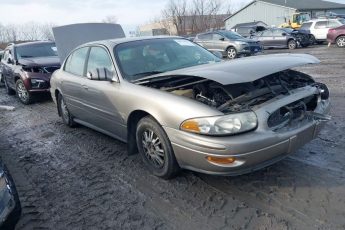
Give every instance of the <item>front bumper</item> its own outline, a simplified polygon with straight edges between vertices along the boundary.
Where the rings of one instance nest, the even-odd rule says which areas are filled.
[[[204,173],[218,175],[239,175],[255,171],[275,163],[279,161],[295,151],[316,137],[322,127],[322,123],[314,122],[297,130],[287,133],[278,135],[274,132],[268,133],[243,134],[238,136],[218,138],[204,137],[198,139],[192,134],[188,134],[179,130],[165,129],[169,137],[173,136],[177,137],[172,140],[172,145],[178,162],[180,167]],[[236,161],[232,164],[226,165],[217,164],[209,162],[206,158],[207,156],[220,157],[235,157]],[[213,142],[216,139],[217,144]]]
[[[238,54],[241,54],[252,55],[257,53],[262,52],[262,47],[260,46],[246,46],[242,47],[239,51]]]
[[[170,139],[177,160],[181,168],[183,168],[204,173],[218,175],[238,175],[248,173],[268,166],[284,158],[316,137],[325,122],[317,119],[307,120],[303,121],[297,126],[278,131],[270,130],[264,122],[272,111],[275,111],[277,107],[287,104],[289,100],[295,100],[299,97],[302,98],[311,93],[306,91],[298,92],[275,103],[264,106],[256,111],[259,122],[258,128],[254,131],[238,135],[222,137],[206,136],[190,133],[175,129],[164,127],[164,128]],[[230,164],[217,164],[207,160],[208,156],[215,157],[233,157],[237,160]],[[321,114],[328,114],[330,107],[329,99],[320,102],[314,112]]]
[[[17,191],[12,178],[7,169],[0,161],[0,229],[14,229],[14,228],[20,217],[21,213],[21,207]]]

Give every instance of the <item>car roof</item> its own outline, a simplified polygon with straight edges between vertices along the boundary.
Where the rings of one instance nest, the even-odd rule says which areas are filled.
[[[101,44],[109,46],[114,46],[123,43],[131,42],[136,41],[148,40],[161,39],[165,39],[167,38],[172,39],[176,39],[176,38],[180,39],[184,39],[188,40],[188,39],[183,37],[177,36],[147,36],[143,37],[137,37],[123,38],[111,39],[96,41],[85,43],[79,47],[89,45]]]
[[[339,18],[323,18],[321,19],[313,19],[306,22],[304,23],[313,22],[325,21],[330,20],[337,20],[338,22]]]
[[[50,44],[54,44],[56,42],[50,41],[35,41],[33,42],[27,42],[18,44],[14,44],[15,47],[32,46],[33,45]]]

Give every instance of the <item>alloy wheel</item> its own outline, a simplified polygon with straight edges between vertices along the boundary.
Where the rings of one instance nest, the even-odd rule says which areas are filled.
[[[67,110],[67,106],[63,99],[61,99],[61,107],[60,105],[61,109],[61,114],[66,122],[68,122],[70,118],[68,108]]]
[[[229,48],[227,51],[227,55],[229,59],[233,59],[236,58],[237,54],[236,50],[233,48]]]
[[[290,41],[288,45],[289,49],[295,49],[297,47],[297,43],[294,41]]]
[[[143,132],[142,137],[142,144],[144,152],[146,157],[154,167],[158,168],[162,168],[164,166],[165,160],[165,156],[163,147],[161,142],[158,136],[152,130],[148,129]]]
[[[26,89],[22,81],[19,81],[17,84],[17,91],[18,97],[19,97],[21,101],[25,102],[28,101],[29,97],[29,93]]]
[[[345,47],[345,37],[341,37],[337,39],[337,45],[340,47]]]

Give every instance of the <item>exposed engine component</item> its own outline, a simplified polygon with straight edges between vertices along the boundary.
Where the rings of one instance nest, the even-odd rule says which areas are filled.
[[[150,82],[149,86],[173,93],[177,95],[189,97],[194,99],[209,106],[216,108],[220,111],[226,113],[246,111],[250,110],[255,106],[263,103],[279,95],[289,95],[292,90],[310,85],[319,88],[321,99],[327,99],[329,95],[328,87],[321,83],[317,83],[309,76],[300,72],[292,70],[287,70],[275,73],[252,82],[240,83],[238,84],[224,85],[210,80],[192,76],[169,77],[162,79],[158,79]],[[280,112],[279,123],[284,119],[291,120],[289,113],[291,110],[302,111],[300,115],[302,116],[304,112],[303,111],[312,111],[311,106],[307,103],[312,103],[307,101],[292,107],[291,106],[284,108]],[[272,117],[272,127],[276,123]],[[316,107],[317,100],[312,99]],[[304,108],[306,105],[307,109]]]

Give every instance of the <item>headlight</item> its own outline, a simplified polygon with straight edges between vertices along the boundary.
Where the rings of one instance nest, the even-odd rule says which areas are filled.
[[[31,87],[34,88],[45,88],[46,86],[45,81],[40,79],[33,79],[29,80],[31,81]]]
[[[180,129],[185,131],[207,135],[216,135],[214,136],[229,135],[236,134],[246,132],[252,130],[256,128],[258,123],[257,118],[254,112],[246,112],[242,113],[231,114],[222,116],[213,117],[195,118],[184,121],[180,126]]]

